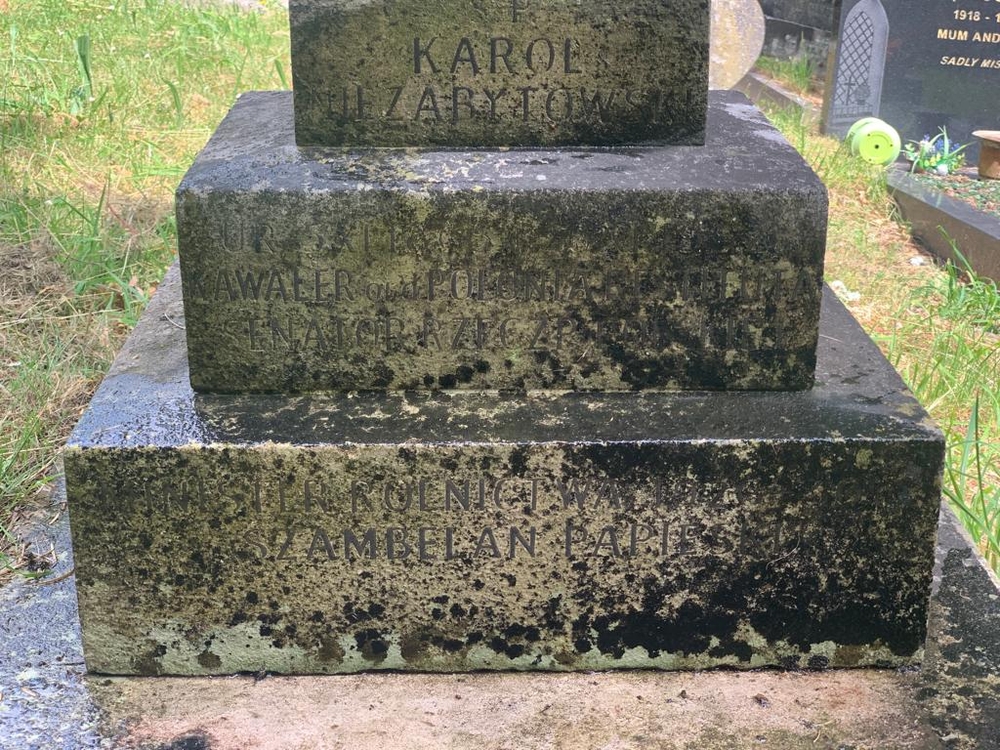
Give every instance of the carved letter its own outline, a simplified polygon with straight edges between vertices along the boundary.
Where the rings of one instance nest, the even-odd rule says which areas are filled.
[[[618,542],[616,529],[611,526],[605,526],[601,531],[598,539],[593,551],[595,555],[601,554],[602,550],[606,549],[610,551],[612,557],[621,557],[621,554]]]
[[[303,487],[305,509],[308,513],[312,511],[314,501],[325,512],[329,512],[330,508],[329,504],[323,496],[328,491],[326,486],[322,481],[305,480]],[[318,495],[316,492],[316,485],[318,485]]]
[[[243,300],[251,299],[255,300],[259,299],[260,291],[263,284],[266,272],[261,270],[255,278],[253,270],[242,271],[238,268],[235,273]]]
[[[473,555],[474,557],[478,557],[485,553],[488,557],[499,558],[501,554],[497,544],[493,530],[489,527],[485,527],[481,533],[477,542]]]
[[[413,117],[414,121],[419,120],[422,114],[426,112],[433,115],[434,121],[441,121],[441,116],[435,91],[432,86],[426,86],[421,96],[415,113]]]
[[[588,97],[585,89],[581,89],[581,98],[583,105],[585,116],[592,118],[596,113],[598,122],[606,122],[610,117],[610,110],[617,95],[617,91],[611,91],[605,99],[599,90],[595,90],[592,96]]]
[[[375,529],[371,528],[365,531],[363,535],[363,542],[357,538],[353,531],[349,530],[344,530],[343,534],[344,548],[344,558],[348,560],[353,559],[353,555],[370,559],[375,559],[376,555],[376,534]]]
[[[432,73],[436,74],[439,70],[429,55],[430,49],[436,40],[436,37],[429,40],[425,46],[421,46],[420,39],[416,36],[413,41],[414,69],[415,74],[419,74],[422,72],[421,67],[421,61],[425,57]]]
[[[451,73],[456,74],[459,64],[464,63],[471,65],[473,75],[477,75],[479,71],[479,65],[476,59],[474,50],[470,41],[467,37],[463,37],[458,43],[451,68]]]
[[[353,513],[358,513],[360,508],[369,511],[373,511],[373,505],[371,497],[368,494],[370,490],[366,482],[354,480],[351,486],[351,500]]]
[[[455,86],[452,91],[452,123],[457,124],[459,120],[459,107],[464,106],[468,108],[470,120],[474,116],[475,110],[472,102],[474,94],[473,90],[469,88]],[[459,93],[463,93],[467,96],[466,101],[459,101]]]
[[[333,547],[325,531],[316,527],[307,555],[308,559],[312,560],[316,552],[321,548],[325,551],[327,558],[331,560],[335,559],[335,555]]]
[[[469,497],[470,484],[467,478],[460,487],[453,479],[445,479],[445,510],[453,510],[452,501],[453,497],[464,510],[470,510],[470,495]]]
[[[418,558],[421,560],[427,560],[434,559],[434,556],[430,553],[430,549],[438,545],[433,539],[428,539],[428,533],[436,533],[435,529],[427,527],[418,527]]]
[[[294,538],[294,530],[289,526],[285,531],[285,539],[280,549],[276,559],[281,560],[289,559],[288,551]]]
[[[386,540],[387,558],[391,560],[400,559],[404,559],[410,555],[411,547],[406,539],[407,533],[405,528],[389,527],[386,532]]]
[[[570,38],[566,38],[564,42],[564,72],[567,74],[579,73],[581,72],[578,68],[574,68],[572,62],[572,51],[574,43],[574,40]]]
[[[639,545],[652,539],[656,532],[654,528],[645,524],[632,523],[630,531],[630,537],[629,552],[631,556],[635,556],[639,549]]]
[[[389,107],[385,114],[385,119],[400,120],[403,118],[401,117],[394,116],[395,109],[398,103],[404,88],[403,86],[395,86],[392,90],[393,92]]]
[[[510,559],[514,559],[516,552],[516,548],[519,544],[531,557],[535,557],[535,553],[536,531],[535,527],[529,527],[527,540],[516,527],[510,527],[510,533],[508,555]]]
[[[542,38],[538,38],[529,43],[526,49],[525,56],[525,60],[528,68],[534,72],[538,72],[535,59],[535,51],[536,45],[540,45],[544,47],[544,66],[541,72],[546,72],[552,69],[555,58],[555,51],[553,45],[548,39]]]
[[[502,61],[508,73],[514,72],[510,64],[509,57],[513,50],[513,45],[510,39],[505,37],[494,37],[490,39],[490,72],[494,74],[498,72],[498,61]],[[504,51],[500,51],[500,44],[504,44]]]
[[[507,89],[501,89],[495,92],[489,89],[483,89],[483,92],[486,96],[490,105],[490,119],[494,121],[497,117],[497,100],[507,94]]]

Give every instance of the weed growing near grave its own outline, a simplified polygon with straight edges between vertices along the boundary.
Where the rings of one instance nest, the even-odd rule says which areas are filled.
[[[913,290],[906,310],[900,314],[897,329],[888,340],[890,359],[896,364],[913,390],[938,420],[948,437],[949,451],[943,489],[989,562],[1000,571],[1000,292],[994,282],[977,277],[956,251],[963,268],[949,264],[943,273],[935,274],[927,283]]]
[[[882,348],[912,390],[943,429],[949,446],[943,491],[993,566],[1000,571],[1000,299],[996,285],[975,275],[966,267],[941,269],[926,259],[901,223],[885,184],[884,171],[851,156],[848,149],[836,140],[819,136],[802,125],[801,115],[790,112],[770,112],[770,116],[828,186],[830,205],[826,266],[826,281],[837,282],[852,312]]]
[[[137,0],[0,0],[0,231],[0,578],[20,552],[10,530],[15,516],[26,512],[27,501],[50,481],[54,456],[172,258],[176,243],[171,195],[180,177],[239,92],[256,88],[287,88],[287,17],[280,11],[254,14],[232,6]]]

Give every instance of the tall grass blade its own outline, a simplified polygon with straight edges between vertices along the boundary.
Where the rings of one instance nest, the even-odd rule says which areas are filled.
[[[168,80],[166,84],[170,93],[175,113],[175,126],[179,129],[183,127],[184,119],[183,106],[180,94],[176,84]]]
[[[91,71],[91,54],[92,46],[90,36],[85,34],[76,38],[75,46],[78,66],[88,97],[93,94],[93,83]]]

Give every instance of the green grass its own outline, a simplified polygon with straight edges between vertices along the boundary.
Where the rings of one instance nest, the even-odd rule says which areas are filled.
[[[0,574],[20,557],[11,527],[15,516],[25,512],[31,498],[52,479],[54,457],[128,330],[135,322],[176,250],[172,195],[181,176],[238,94],[249,89],[287,88],[288,54],[287,16],[282,12],[244,12],[230,5],[187,4],[170,0],[0,0],[0,507]]]
[[[948,459],[942,489],[992,566],[1000,571],[1000,293],[995,283],[978,277],[965,263],[961,269],[949,263],[945,271],[912,292],[907,309],[899,316],[899,325],[887,342],[889,356],[923,404],[936,418],[948,437]]]
[[[895,206],[887,191],[884,170],[853,158],[842,143],[816,135],[803,125],[800,112],[775,111],[768,114],[828,186],[831,202],[826,261],[826,281],[839,281],[860,297],[847,303],[947,436],[947,462],[942,490],[989,561],[1000,572],[1000,296],[995,283],[978,277],[964,264],[939,268],[930,262],[912,266],[911,259],[922,256],[897,216]]]
[[[805,94],[816,89],[816,71],[811,60],[805,54],[790,58],[784,59],[763,56],[758,59],[755,65],[755,69],[796,93]]]

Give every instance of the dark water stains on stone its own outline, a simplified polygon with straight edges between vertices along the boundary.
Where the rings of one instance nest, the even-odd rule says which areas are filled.
[[[152,648],[142,656],[133,661],[133,667],[136,674],[146,676],[153,676],[161,674],[163,671],[160,659],[168,653],[167,645],[159,644]]]
[[[358,648],[365,659],[377,664],[385,660],[389,647],[388,641],[382,633],[375,629],[366,629],[356,633],[354,637]]]
[[[713,95],[714,144],[704,149],[653,149],[627,154],[621,150],[592,155],[601,165],[556,165],[554,158],[530,159],[524,174],[497,182],[494,175],[508,168],[505,154],[458,157],[450,152],[380,157],[367,175],[359,175],[355,157],[329,158],[319,164],[301,155],[291,159],[290,97],[252,94],[239,103],[183,183],[177,207],[187,288],[187,327],[195,388],[218,393],[376,390],[410,388],[547,388],[628,391],[646,384],[666,389],[707,387],[687,375],[738,360],[722,385],[739,389],[802,388],[812,366],[767,354],[773,346],[794,358],[814,347],[818,302],[782,288],[731,299],[705,289],[705,280],[687,283],[705,268],[727,264],[734,275],[791,261],[796,269],[819,278],[825,205],[822,187],[796,154],[761,121],[745,133],[746,123],[730,114],[732,95]],[[240,263],[257,264],[261,255],[251,242],[224,248],[229,264],[220,270],[215,238],[227,227],[244,223],[248,215],[277,228],[284,263],[305,278],[332,271],[296,248],[314,234],[337,234],[337,226],[320,226],[332,215],[352,226],[366,224],[374,215],[394,217],[400,238],[443,234],[473,250],[461,260],[474,269],[536,269],[561,276],[566,270],[565,247],[573,246],[584,274],[602,268],[649,277],[632,299],[594,300],[591,295],[547,295],[521,303],[512,329],[500,341],[496,316],[483,318],[485,328],[467,341],[444,322],[433,346],[423,341],[427,319],[471,320],[495,301],[486,287],[445,300],[410,294],[376,303],[360,294],[341,300],[347,320],[395,319],[393,338],[375,346],[341,331],[338,346],[315,346],[284,321],[317,315],[310,299],[263,300],[257,293],[235,297],[208,290],[221,273],[228,283]],[[386,274],[419,277],[448,269],[451,257],[434,250],[434,257],[409,253],[389,267],[349,253],[338,260],[356,279],[384,285]],[[732,344],[725,321],[768,317],[773,295],[790,311],[781,337]],[[461,234],[469,227],[473,240],[492,236],[539,237],[530,258],[511,244],[484,249]],[[734,187],[714,161],[722,150],[730,166],[746,161],[746,183]],[[688,208],[705,233],[666,231],[653,216],[687,223]],[[259,328],[261,347],[247,351],[247,313]],[[285,332],[284,344],[263,334],[270,324]],[[324,173],[328,190],[302,189]],[[676,294],[686,297],[684,313],[673,310]],[[628,252],[640,240],[653,249],[648,253]],[[763,187],[773,171],[782,189]],[[764,202],[773,210],[755,212],[747,203]],[[372,187],[358,199],[357,179]],[[767,240],[747,249],[748,236]],[[550,321],[534,334],[533,322]],[[714,335],[702,335],[703,322]],[[641,218],[623,223],[621,215]]]
[[[451,655],[457,654],[465,649],[470,643],[444,634],[431,628],[422,628],[402,636],[400,644],[400,651],[403,658],[408,662],[418,664],[432,654],[432,649]]]
[[[222,660],[216,655],[207,649],[198,655],[197,660],[201,666],[210,671],[218,669],[222,664]]]

